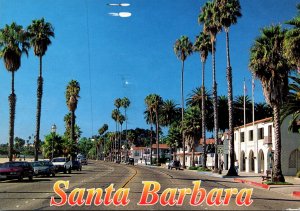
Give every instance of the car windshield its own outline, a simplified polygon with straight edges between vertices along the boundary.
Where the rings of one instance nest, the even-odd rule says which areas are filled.
[[[23,163],[21,162],[12,162],[10,163],[6,163],[2,164],[1,168],[2,166],[2,168],[11,167],[22,167],[23,165]]]
[[[32,166],[35,167],[41,166],[41,163],[39,162],[34,162],[33,161]]]
[[[54,158],[52,162],[65,162],[66,161],[65,158]]]

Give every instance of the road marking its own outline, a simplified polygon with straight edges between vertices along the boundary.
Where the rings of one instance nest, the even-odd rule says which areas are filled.
[[[137,175],[137,171],[138,170],[134,169],[135,172],[134,175],[129,178],[122,187],[123,188]]]

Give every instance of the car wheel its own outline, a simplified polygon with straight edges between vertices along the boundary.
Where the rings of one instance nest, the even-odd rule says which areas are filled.
[[[28,177],[30,182],[31,181],[33,180],[33,176],[32,175]]]
[[[64,167],[64,173],[68,172],[67,171],[66,167],[65,169]]]
[[[45,176],[50,177],[50,173],[46,173],[48,174]]]
[[[69,168],[68,173],[71,174],[71,168]]]
[[[80,168],[80,171],[82,171],[82,168]]]
[[[55,173],[53,171],[52,176],[53,177],[55,177]]]
[[[23,175],[20,175],[18,178],[19,181],[23,181],[23,177],[24,179]]]

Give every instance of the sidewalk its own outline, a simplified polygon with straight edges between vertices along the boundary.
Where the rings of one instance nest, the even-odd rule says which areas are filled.
[[[227,172],[227,170],[223,170],[222,174],[220,174],[209,172],[198,172],[199,174],[203,174],[209,176],[223,178],[232,180],[236,182],[244,183],[248,185],[260,188],[262,188],[279,193],[288,195],[299,198],[300,200],[300,178],[296,178],[295,176],[285,176],[285,181],[292,184],[293,185],[268,185],[262,184],[262,174],[253,173],[239,172],[239,176],[226,176]]]

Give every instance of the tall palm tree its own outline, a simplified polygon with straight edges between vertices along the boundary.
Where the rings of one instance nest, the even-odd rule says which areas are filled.
[[[108,125],[106,124],[102,124],[104,125],[100,128],[99,128],[98,132],[100,136],[99,140],[102,147],[102,151],[103,151],[105,143],[104,142],[105,140],[103,134],[104,136],[104,134],[108,129]]]
[[[228,91],[228,100],[229,122],[229,129],[228,133],[229,137],[229,143],[230,163],[230,167],[228,172],[227,175],[232,176],[233,176],[237,175],[236,171],[234,167],[234,135],[233,120],[234,116],[233,109],[233,100],[232,77],[232,70],[230,62],[229,43],[229,30],[231,26],[232,25],[237,23],[237,19],[242,16],[241,11],[241,7],[239,1],[240,0],[216,0],[215,2],[216,6],[219,10],[219,13],[220,23],[223,27],[225,31],[226,35],[226,49],[227,65],[226,72]]]
[[[117,155],[116,150],[117,152],[117,141],[118,137],[117,133],[118,125],[118,121],[120,113],[118,109],[113,109],[111,116],[113,120],[114,120],[116,125],[116,129],[113,143],[113,147],[112,145],[114,156],[116,156]]]
[[[192,54],[193,50],[192,51],[193,45],[187,36],[181,36],[180,39],[177,39],[174,45],[174,51],[178,59],[180,59],[182,63],[181,74],[181,116],[182,120],[181,121],[182,127],[183,129],[184,113],[184,89],[183,91],[184,83],[184,63],[188,56]],[[182,129],[183,151],[183,168],[185,168],[185,143],[184,132]]]
[[[77,108],[78,103],[78,99],[80,98],[79,94],[80,90],[80,86],[79,82],[75,80],[71,80],[68,84],[66,90],[66,103],[68,108],[71,113],[71,142],[72,144],[76,144],[75,135],[75,112]],[[71,151],[71,156],[73,156],[72,152],[73,153],[76,153]]]
[[[38,85],[37,90],[37,107],[36,120],[35,149],[35,161],[39,160],[38,159],[39,140],[40,132],[41,107],[42,102],[43,88],[42,66],[42,58],[45,54],[47,50],[48,47],[51,43],[50,37],[54,37],[54,30],[50,22],[45,22],[44,18],[36,20],[33,20],[31,25],[27,28],[30,38],[30,43],[31,45],[34,49],[34,54],[39,57],[40,64],[39,67],[39,74],[37,82]]]
[[[204,168],[206,168],[207,155],[206,150],[206,119],[205,110],[206,112],[205,103],[205,97],[206,99],[205,92],[205,82],[204,84],[205,78],[205,64],[209,53],[211,53],[211,42],[209,35],[205,34],[206,33],[201,32],[199,36],[196,37],[196,40],[193,46],[193,50],[200,53],[200,58],[202,65],[202,81],[201,102],[201,108],[202,116],[201,114],[202,120],[202,129],[203,149],[203,160]]]
[[[217,89],[216,77],[215,58],[215,47],[216,38],[217,34],[221,31],[222,27],[220,22],[218,9],[215,3],[213,2],[206,2],[204,6],[202,7],[201,12],[198,17],[198,22],[199,24],[203,24],[203,29],[204,33],[206,33],[210,35],[211,42],[212,62],[213,87],[213,92],[214,124],[215,149],[216,147],[217,149],[217,141],[219,129],[218,122],[218,109],[217,104],[218,106]],[[218,155],[219,154],[215,153],[215,158],[214,171],[217,172],[218,168]]]
[[[17,25],[14,21],[11,25],[7,25],[2,29],[0,29],[0,58],[3,58],[5,67],[8,71],[12,73],[11,88],[11,93],[8,98],[9,99],[10,109],[9,132],[9,161],[12,161],[13,156],[14,136],[15,109],[16,105],[16,97],[14,87],[14,75],[16,71],[20,68],[21,64],[21,56],[25,53],[28,57],[28,50],[30,46],[28,40],[28,33],[24,31],[22,25]]]
[[[285,181],[281,168],[281,141],[280,118],[280,109],[288,93],[288,75],[290,71],[290,68],[287,61],[283,56],[283,43],[285,35],[285,30],[282,30],[279,25],[275,25],[270,27],[266,27],[262,29],[261,34],[255,41],[250,51],[250,61],[249,65],[250,69],[254,75],[256,77],[261,81],[266,102],[272,107],[273,111],[273,121],[275,137],[275,145],[273,175],[276,180],[283,182]]]
[[[153,125],[152,127],[153,121],[153,101],[151,93],[150,95],[146,96],[145,101],[144,99],[147,108],[146,109],[146,110],[149,114],[148,123],[150,123],[150,165],[152,165],[152,152],[153,136]],[[145,117],[147,118],[146,115]]]
[[[159,165],[159,157],[160,159],[159,152],[159,112],[161,108],[163,101],[163,100],[160,96],[156,94],[152,94],[153,111],[155,113],[156,129],[156,140],[157,156],[157,165]]]
[[[125,142],[126,146],[125,144],[126,148],[126,162],[128,158],[128,147],[127,132],[127,109],[130,105],[130,100],[126,97],[125,96],[122,100],[122,104],[121,102],[123,109],[124,107],[125,121],[125,137],[126,143]]]
[[[119,143],[119,158],[120,162],[122,158],[121,155],[121,148],[122,134],[122,126],[125,120],[125,116],[121,114],[118,116],[118,123],[120,124]]]
[[[287,60],[296,68],[297,68],[299,75],[300,73],[300,4],[297,5],[298,12],[297,16],[291,20],[286,22],[288,24],[292,26],[293,26],[293,28],[287,31],[284,42],[284,53]]]
[[[119,123],[118,119],[120,116],[120,108],[122,105],[122,100],[121,98],[117,98],[116,100],[115,98],[114,104],[117,109],[118,112],[116,124],[117,127],[116,131],[117,135],[117,140],[119,140]],[[118,146],[117,152],[118,150],[118,156],[121,156],[120,155],[120,148],[119,144],[116,144],[117,148]],[[120,142],[115,142],[118,143]],[[117,157],[117,158],[118,159],[119,157]]]

